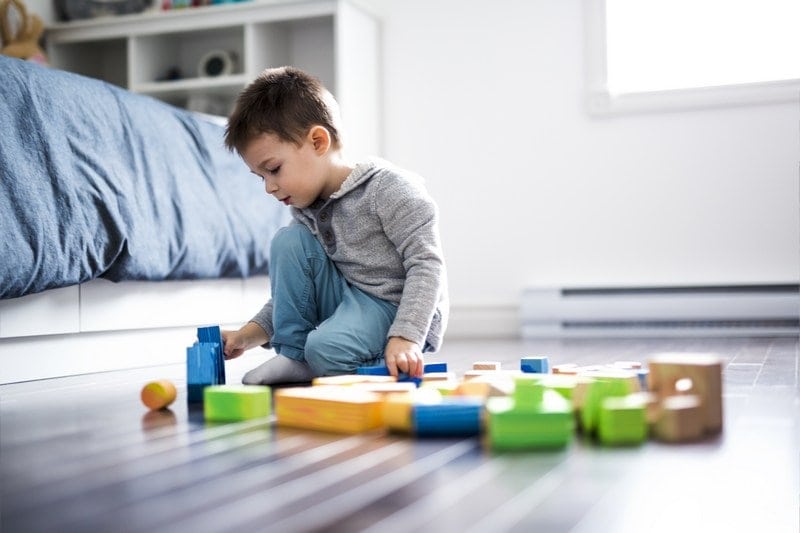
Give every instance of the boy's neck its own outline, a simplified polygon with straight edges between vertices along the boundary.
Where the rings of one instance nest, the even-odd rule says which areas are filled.
[[[341,188],[341,186],[354,169],[354,166],[349,163],[340,153],[331,156],[330,165],[329,179],[328,181],[329,185],[323,192],[320,197],[326,199]]]

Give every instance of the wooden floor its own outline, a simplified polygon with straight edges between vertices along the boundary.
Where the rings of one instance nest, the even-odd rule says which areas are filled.
[[[184,368],[166,366],[0,386],[0,529],[4,532],[80,532],[357,531],[527,531],[548,532],[745,531],[798,532],[800,521],[800,396],[798,392],[798,340],[747,338],[743,339],[584,340],[525,342],[505,341],[449,342],[437,357],[460,374],[476,360],[494,359],[513,369],[524,355],[548,355],[553,363],[589,364],[638,359],[660,351],[714,351],[725,358],[724,389],[725,428],[722,436],[696,444],[670,445],[653,442],[635,448],[602,448],[579,437],[563,452],[496,454],[484,451],[478,439],[419,440],[384,434],[345,436],[280,429],[265,421],[209,426],[199,411],[186,409]],[[170,378],[179,386],[179,399],[168,412],[147,412],[137,397],[145,381]],[[234,382],[263,356],[256,351],[228,364],[229,382]]]

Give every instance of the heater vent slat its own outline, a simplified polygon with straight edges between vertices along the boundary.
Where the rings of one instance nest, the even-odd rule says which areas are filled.
[[[521,311],[522,332],[524,337],[579,336],[633,336],[656,335],[732,336],[753,335],[800,335],[800,284],[771,284],[765,285],[688,286],[662,287],[590,287],[532,288],[523,292]]]

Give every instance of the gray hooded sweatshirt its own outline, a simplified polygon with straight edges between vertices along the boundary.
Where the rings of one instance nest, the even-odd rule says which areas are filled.
[[[447,323],[449,307],[446,272],[439,234],[437,205],[425,190],[422,178],[381,160],[375,159],[357,165],[338,190],[327,199],[319,199],[309,207],[300,209],[292,207],[293,223],[301,223],[308,227],[320,242],[328,255],[349,283],[369,294],[399,305],[396,316],[387,337],[400,336],[435,351],[439,349]],[[257,323],[271,338],[273,334],[271,299],[251,321]]]

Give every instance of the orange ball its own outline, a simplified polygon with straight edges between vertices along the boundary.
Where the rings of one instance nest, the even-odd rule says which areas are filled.
[[[141,400],[145,406],[152,410],[164,409],[168,406],[176,399],[177,393],[175,386],[170,380],[160,380],[147,383],[142,389],[141,394]]]

